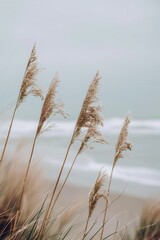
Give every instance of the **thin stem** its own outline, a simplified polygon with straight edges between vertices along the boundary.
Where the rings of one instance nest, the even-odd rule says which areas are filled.
[[[72,143],[71,141],[70,143],[66,153],[64,160],[59,173],[56,183],[54,188],[53,192],[52,196],[53,194],[52,201],[54,196],[59,183],[63,170],[68,156]]]
[[[5,141],[4,147],[2,153],[0,161],[0,167],[2,163],[2,161],[3,161],[6,150],[6,149],[10,135],[11,130],[13,123],[15,115],[17,108],[17,102],[15,108],[16,109],[14,109],[12,117],[9,128],[7,135],[7,137]],[[17,101],[18,103],[18,100]]]
[[[116,240],[117,238],[118,226],[119,222],[117,220],[115,231],[116,232],[113,240]]]
[[[97,223],[98,216],[95,221],[94,221],[92,225],[87,232],[86,231],[85,237],[89,234]]]
[[[86,236],[86,232],[88,227],[90,217],[88,213],[88,215],[86,223],[84,232],[82,240],[84,240]]]
[[[103,224],[94,234],[90,239],[91,240],[98,234],[103,227]],[[104,225],[108,222],[106,221],[105,221]],[[108,203],[107,199],[106,200]],[[88,233],[87,231],[87,233],[86,236]],[[90,231],[90,230],[89,229],[89,231]]]
[[[49,215],[50,216],[57,201],[59,197],[59,196],[61,193],[67,181],[72,170],[76,160],[79,154],[79,151],[78,151],[75,157],[69,170],[64,181],[63,182],[63,183],[58,193],[57,194],[51,209]]]
[[[70,149],[72,145],[72,140],[71,140],[69,145],[62,165],[57,179],[56,182],[55,186],[53,190],[49,204],[44,217],[40,231],[41,236],[42,234],[42,240],[43,238],[43,233],[46,227],[46,224],[48,220],[48,217],[52,203],[53,199],[55,195],[55,193],[57,189],[62,173],[67,159]]]
[[[34,151],[37,138],[37,132],[36,135],[35,135],[32,147],[31,153],[27,167],[27,168],[23,184],[23,186],[19,202],[19,207],[21,204],[22,200],[26,184],[27,179],[29,172],[32,159]]]
[[[2,161],[3,161],[7,146],[10,135],[10,134],[12,127],[16,112],[16,111],[19,106],[19,101],[21,90],[21,89],[23,82],[22,82],[19,93],[17,99],[15,107],[13,113],[10,124],[9,129],[7,134],[7,138],[6,138],[4,146],[1,157],[0,162],[0,167],[2,163]],[[25,71],[23,78],[23,80],[26,73],[28,65],[29,65],[29,61],[28,61]]]
[[[108,201],[106,201],[104,213],[103,221],[102,225],[102,229],[100,237],[100,240],[102,240],[104,232],[104,228],[106,220],[106,218],[108,207]],[[109,199],[110,192],[112,180],[113,172],[115,164],[113,163],[111,171],[111,175],[110,176],[108,188],[107,195],[107,199]]]
[[[19,106],[19,99],[21,91],[21,88],[20,89],[16,103],[16,105],[14,109],[12,117],[9,128],[7,135],[7,138],[6,138],[3,150],[0,161],[0,167],[2,163],[2,161],[3,161],[6,150],[6,149],[10,135],[10,134],[12,127],[16,111]],[[27,69],[27,68],[29,64],[29,61],[28,61],[25,71],[23,78],[23,80],[26,73]],[[22,87],[23,82],[22,81],[21,87]]]

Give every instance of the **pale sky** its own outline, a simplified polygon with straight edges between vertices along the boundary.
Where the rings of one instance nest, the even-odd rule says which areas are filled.
[[[160,118],[160,114],[157,109],[160,101],[160,0],[83,0],[79,1],[71,0],[64,1],[60,0],[0,0],[0,58],[1,88],[0,99],[2,108],[14,101],[20,85],[26,63],[33,45],[36,41],[37,45],[37,53],[40,66],[46,68],[39,77],[41,86],[42,85],[46,88],[55,72],[58,71],[61,79],[60,92],[60,96],[66,104],[67,111],[71,112],[74,107],[75,110],[71,117],[75,117],[81,104],[87,88],[98,68],[102,76],[102,88],[101,92],[102,100],[106,117],[123,117],[128,110],[131,110],[135,118]]]

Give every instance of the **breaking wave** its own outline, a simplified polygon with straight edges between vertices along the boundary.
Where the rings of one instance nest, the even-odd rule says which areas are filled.
[[[160,135],[160,120],[132,120],[129,131],[130,131],[130,134],[139,135]],[[35,132],[37,124],[37,122],[35,121],[27,120],[29,121],[21,120],[15,120],[12,129],[11,137],[13,138],[28,137],[32,136]],[[75,125],[75,121],[56,121],[53,130],[49,131],[42,135],[45,137],[67,137],[71,136],[72,133]],[[115,119],[111,119],[107,120],[104,121],[104,126],[101,130],[107,135],[111,135],[118,134],[121,128],[124,119],[116,118]],[[0,131],[1,137],[5,137],[6,133],[8,129],[9,122],[1,123],[1,129]]]

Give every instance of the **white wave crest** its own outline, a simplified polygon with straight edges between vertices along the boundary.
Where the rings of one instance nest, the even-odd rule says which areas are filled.
[[[126,183],[132,183],[140,185],[156,187],[160,187],[160,172],[156,170],[142,167],[134,167],[116,166],[114,170],[113,178],[118,181],[122,181]],[[111,171],[111,167],[113,167],[109,164],[105,164],[99,163],[95,161],[89,156],[86,155],[86,156],[81,159],[79,159],[76,163],[74,167],[74,171],[75,171],[77,175],[81,174],[81,176],[96,176],[99,169],[100,170],[103,166],[103,170],[105,170],[108,175]],[[51,160],[47,159],[50,164],[53,164],[59,168],[61,163],[61,161],[54,161],[50,159]],[[67,163],[65,167],[66,170],[70,168],[70,163]],[[83,181],[83,178],[80,178],[80,181]],[[85,163],[84,165],[84,160],[85,159]]]
[[[141,135],[160,135],[160,120],[132,120],[129,131],[130,131],[130,134]],[[11,137],[14,138],[24,137],[29,137],[33,135],[35,133],[37,125],[37,122],[33,120],[33,121],[29,120],[25,121],[26,120],[15,120],[12,128]],[[59,137],[63,136],[64,137],[71,136],[72,133],[75,125],[75,121],[56,121],[55,123],[55,127],[50,131],[49,131],[42,135],[45,137]],[[109,134],[111,135],[118,134],[121,128],[123,121],[123,119],[117,118],[113,119],[109,119],[104,121],[104,126],[102,129],[103,133],[107,135]],[[0,131],[1,137],[5,137],[6,133],[8,130],[9,122],[1,123],[1,127]]]

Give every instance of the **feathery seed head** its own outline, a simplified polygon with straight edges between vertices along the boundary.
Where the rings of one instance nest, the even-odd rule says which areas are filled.
[[[103,136],[102,136],[101,132],[94,127],[89,127],[87,133],[86,133],[84,138],[82,142],[80,147],[79,152],[80,153],[88,148],[88,146],[92,144],[92,143],[96,143],[105,144],[107,143]],[[93,148],[91,147],[90,147],[91,149]]]
[[[118,159],[123,158],[123,152],[127,150],[131,150],[132,149],[132,145],[128,140],[128,128],[131,121],[131,118],[129,114],[128,113],[124,122],[118,138],[118,140],[115,148],[115,152],[114,165],[117,163]]]
[[[81,129],[89,126],[92,120],[96,118],[98,118],[100,121],[100,116],[97,116],[99,111],[100,111],[100,107],[95,106],[95,104],[97,101],[97,94],[98,90],[99,82],[101,78],[99,75],[99,72],[97,72],[97,73],[94,78],[94,79],[90,85],[89,89],[88,90],[82,106],[80,114],[77,121],[76,127],[74,132],[74,136],[73,139],[75,140],[81,133]],[[95,114],[92,113],[95,112]],[[102,120],[101,121],[102,123]]]
[[[24,76],[22,83],[18,100],[17,105],[17,109],[19,106],[29,94],[31,94],[37,97],[38,96],[42,99],[43,99],[43,95],[42,91],[36,84],[36,75],[38,74],[39,70],[37,66],[37,65],[36,46],[34,45],[29,59],[28,62]]]
[[[87,148],[88,144],[89,141],[92,140],[92,142],[106,143],[102,135],[99,130],[99,126],[103,126],[103,119],[101,115],[101,107],[98,105],[97,100],[98,100],[97,96],[99,84],[101,77],[99,76],[99,72],[97,72],[88,90],[82,106],[80,114],[77,121],[72,140],[72,143],[78,139],[82,135],[83,129],[87,131],[82,141],[79,152],[80,152],[86,148]]]
[[[59,114],[63,115],[65,118],[65,115],[63,111],[63,103],[61,102],[56,101],[57,86],[58,86],[59,82],[60,82],[57,74],[56,74],[51,83],[47,94],[44,101],[43,105],[39,122],[37,130],[37,135],[41,133],[42,128],[44,124],[51,116]],[[48,126],[42,131],[46,131],[50,126]]]
[[[105,184],[106,175],[105,171],[100,170],[94,185],[91,192],[90,191],[89,198],[89,217],[91,216],[95,208],[98,201],[102,196],[103,198],[103,194],[101,193],[101,189]]]

